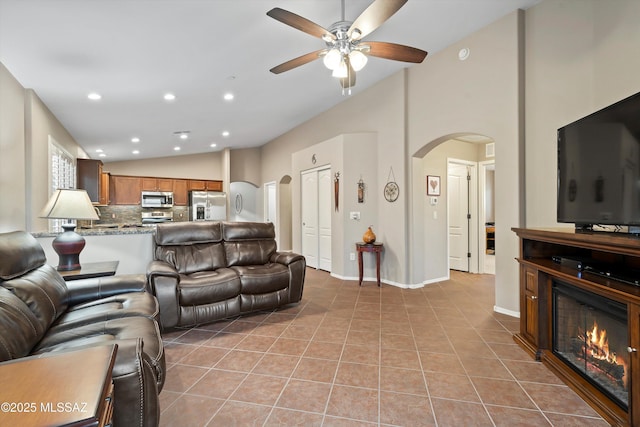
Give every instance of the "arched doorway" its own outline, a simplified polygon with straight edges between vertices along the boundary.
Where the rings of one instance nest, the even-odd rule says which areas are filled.
[[[487,146],[494,143],[492,139],[484,135],[468,133],[458,133],[443,136],[426,144],[413,155],[412,162],[413,189],[412,210],[414,236],[420,236],[412,243],[412,269],[415,282],[426,284],[448,279],[450,264],[449,206],[451,202],[449,192],[450,186],[448,182],[449,172],[448,168],[451,160],[456,160],[460,163],[473,164],[477,170],[481,170],[480,165],[493,162],[493,150],[488,150]],[[477,179],[470,189],[473,193],[474,202],[470,212],[473,222],[469,228],[473,233],[469,247],[470,265],[469,272],[485,272],[484,263],[486,236],[485,220],[486,212],[479,209],[485,209],[486,188],[478,185],[480,181],[486,185],[486,179]],[[435,177],[440,181],[439,193],[433,193],[428,187],[428,177]]]

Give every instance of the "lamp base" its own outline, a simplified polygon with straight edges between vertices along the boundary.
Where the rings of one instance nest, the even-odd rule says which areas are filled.
[[[52,245],[54,250],[59,256],[59,263],[57,267],[57,271],[72,271],[82,269],[79,260],[79,255],[85,246],[86,243],[84,238],[75,232],[75,224],[71,223],[61,225],[65,231],[57,236],[53,241]]]

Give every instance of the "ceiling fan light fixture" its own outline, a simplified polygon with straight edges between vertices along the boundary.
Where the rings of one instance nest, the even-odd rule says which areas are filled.
[[[339,66],[334,69],[332,75],[333,77],[340,78],[344,78],[348,77],[348,68],[346,62],[343,60],[341,60]]]
[[[337,48],[331,48],[323,58],[323,62],[326,67],[331,70],[336,70],[340,65],[342,60],[342,56]]]
[[[349,61],[354,71],[359,71],[363,69],[366,64],[368,60],[367,56],[358,50],[354,50],[349,53]]]

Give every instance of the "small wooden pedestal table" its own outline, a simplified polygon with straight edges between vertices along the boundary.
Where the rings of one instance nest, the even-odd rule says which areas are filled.
[[[359,280],[359,285],[362,286],[363,276],[363,252],[372,252],[376,254],[376,264],[377,284],[380,288],[380,255],[383,250],[383,244],[375,242],[370,244],[360,242],[356,243],[356,247],[358,254]]]

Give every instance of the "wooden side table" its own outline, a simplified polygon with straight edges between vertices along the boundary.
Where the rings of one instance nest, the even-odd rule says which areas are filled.
[[[110,276],[115,275],[119,262],[120,261],[108,261],[106,262],[82,263],[80,270],[64,271],[58,271],[65,281],[69,281],[90,278]]]
[[[30,427],[50,426],[99,427],[110,425],[113,411],[113,394],[112,371],[118,345],[113,344],[78,350],[64,351],[18,359],[0,364],[0,383],[6,386],[0,388],[0,425]]]
[[[356,247],[358,254],[359,280],[359,286],[361,286],[363,281],[363,252],[371,252],[375,253],[376,257],[376,264],[377,284],[379,288],[381,286],[380,277],[380,256],[383,249],[383,244],[378,242],[368,244],[362,242],[356,243]]]

